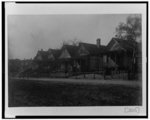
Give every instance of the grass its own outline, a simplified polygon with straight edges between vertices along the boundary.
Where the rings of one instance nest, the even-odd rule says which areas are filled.
[[[82,84],[68,83],[64,83],[45,81],[20,80],[16,80],[10,79],[9,82],[9,105],[10,107],[37,106],[120,106],[133,105],[131,106],[137,105],[141,105],[142,103],[142,91],[140,86],[132,87],[133,86],[115,85],[110,85],[106,84],[96,85]]]

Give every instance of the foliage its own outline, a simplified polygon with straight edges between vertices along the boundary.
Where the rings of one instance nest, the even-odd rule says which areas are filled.
[[[136,40],[136,38],[141,36],[141,28],[142,30],[141,21],[141,15],[135,15],[133,16],[128,16],[127,21],[126,19],[126,23],[120,23],[116,29],[117,35],[115,35],[119,38],[127,39],[132,40]]]
[[[9,75],[14,76],[15,76],[20,72],[21,68],[21,60],[17,59],[13,59],[15,60],[9,60],[8,65]]]

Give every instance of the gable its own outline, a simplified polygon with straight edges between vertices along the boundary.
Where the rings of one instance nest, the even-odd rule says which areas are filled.
[[[119,43],[115,41],[113,45],[110,47],[110,51],[122,50],[126,50],[125,49],[121,47]]]
[[[78,52],[80,56],[88,55],[89,53],[87,49],[86,51],[86,49],[83,45],[79,48]]]
[[[64,49],[61,54],[59,58],[71,58],[71,56],[67,50],[68,49]]]
[[[55,59],[52,53],[48,55],[48,59],[52,60],[56,60]]]

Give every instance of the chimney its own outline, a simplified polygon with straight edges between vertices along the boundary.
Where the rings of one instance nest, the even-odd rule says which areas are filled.
[[[97,47],[99,48],[101,44],[101,39],[99,37],[96,42],[97,42]]]

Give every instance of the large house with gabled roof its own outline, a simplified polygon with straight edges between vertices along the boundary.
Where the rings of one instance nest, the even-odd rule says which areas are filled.
[[[95,44],[84,43],[82,42],[77,46],[69,45],[65,45],[62,47],[62,51],[59,58],[60,59],[64,62],[62,62],[62,67],[60,68],[67,70],[65,71],[69,70],[70,67],[72,71],[85,72],[97,71],[103,68],[103,56],[107,50],[107,47],[103,45],[100,44],[100,39],[97,39],[97,43]]]
[[[141,49],[141,43],[139,43],[135,41],[129,40],[125,40],[117,38],[112,38],[110,42],[108,43],[107,48],[108,49],[107,56],[107,65],[111,65],[112,64],[108,64],[110,60],[114,62],[113,63],[117,66],[113,66],[116,67],[119,69],[134,71],[138,70],[137,69],[138,64],[141,64],[141,51],[140,53]]]
[[[103,56],[106,52],[107,51],[107,47],[103,45],[101,45],[101,40],[99,39],[97,39],[96,44],[83,43],[79,43],[78,55],[80,66],[81,64],[81,70],[84,71],[97,71],[102,70],[104,66],[103,65]]]

